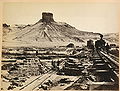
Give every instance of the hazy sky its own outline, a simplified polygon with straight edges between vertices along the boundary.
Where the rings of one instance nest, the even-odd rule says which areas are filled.
[[[4,4],[3,13],[3,21],[4,23],[13,24],[33,24],[40,20],[42,16],[41,15],[42,12],[50,12],[54,14],[54,20],[60,22],[65,22],[75,27],[80,30],[94,32],[106,33],[109,32],[117,32],[119,31],[118,16],[120,12],[119,11],[119,5],[116,3],[77,3],[57,3],[51,2],[53,3],[29,3],[31,2],[23,3],[19,3],[15,2],[13,3],[6,3]]]

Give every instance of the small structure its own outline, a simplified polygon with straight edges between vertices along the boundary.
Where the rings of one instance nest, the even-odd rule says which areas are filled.
[[[94,49],[94,45],[93,40],[88,40],[87,43],[87,47],[90,49]]]

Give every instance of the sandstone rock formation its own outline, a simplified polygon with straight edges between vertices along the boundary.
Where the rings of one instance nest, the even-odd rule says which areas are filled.
[[[48,23],[54,22],[53,15],[52,13],[43,12],[42,15],[42,19],[39,21],[43,22]]]

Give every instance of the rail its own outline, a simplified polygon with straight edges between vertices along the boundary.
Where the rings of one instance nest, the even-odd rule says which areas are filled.
[[[111,70],[111,77],[114,78],[115,82],[117,83],[119,80],[119,62],[118,62],[111,57],[111,56],[107,54],[102,51],[97,51],[98,54],[103,61],[104,59],[104,61],[108,66],[109,67],[108,70]]]
[[[100,51],[100,53],[104,56],[111,62],[115,65],[117,65],[115,66],[119,68],[119,63],[112,58],[112,57],[107,54],[103,53],[105,52]]]
[[[49,71],[48,73],[44,75],[45,74],[41,75],[27,84],[21,88],[19,89],[21,90],[25,90],[23,89],[28,88],[29,85],[33,84],[38,80],[42,78],[46,75],[51,74],[49,73],[53,73],[53,71]]]

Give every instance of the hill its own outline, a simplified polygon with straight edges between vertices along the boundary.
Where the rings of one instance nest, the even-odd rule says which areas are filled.
[[[99,33],[96,33],[84,31],[79,30],[64,22],[58,22],[54,21],[52,13],[48,13],[44,12],[42,14],[42,19],[41,19],[37,22],[35,24],[21,25],[7,26],[3,26],[3,46],[37,46],[41,47],[50,46],[57,46],[66,45],[71,42],[77,44],[75,45],[80,45],[85,44],[87,40],[91,39],[95,40],[98,39],[99,35]]]

